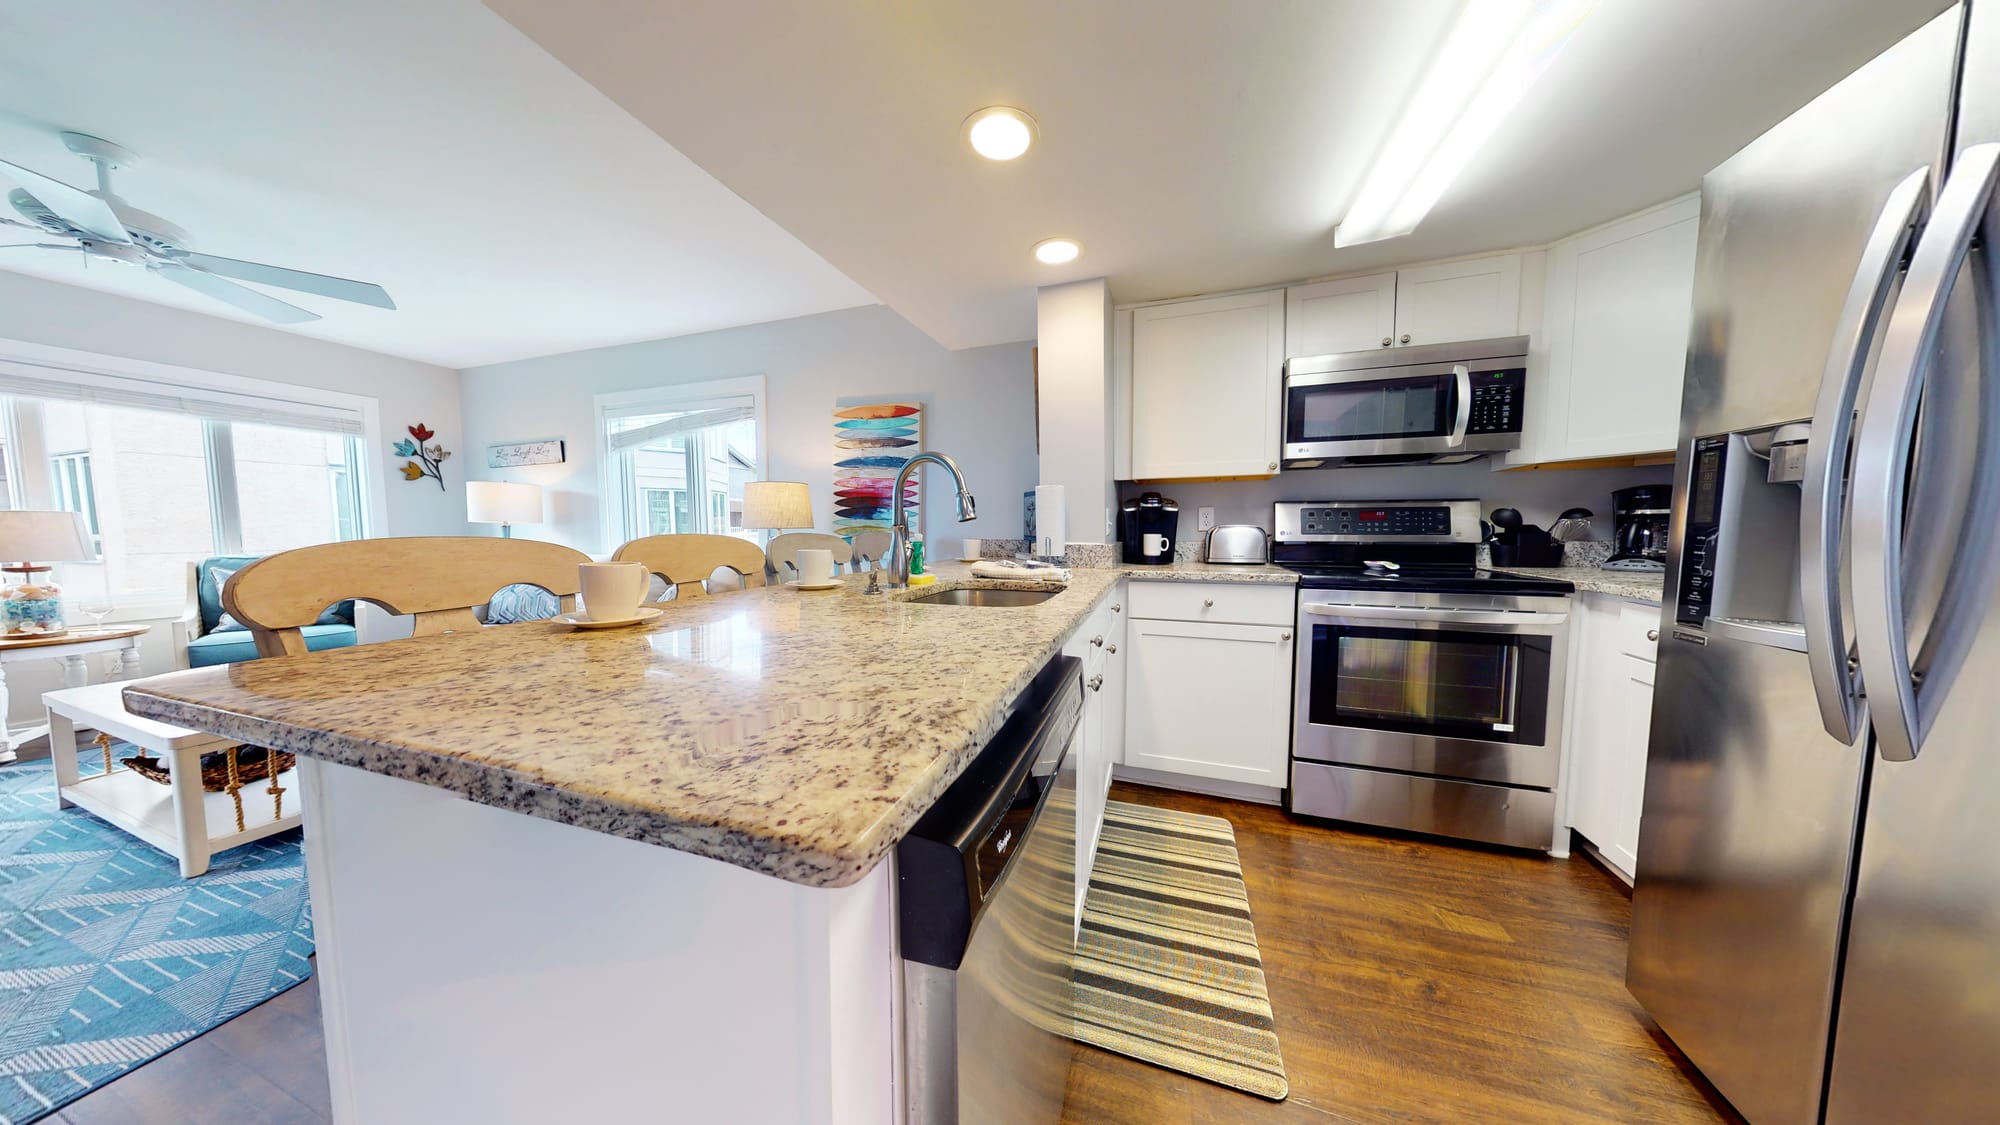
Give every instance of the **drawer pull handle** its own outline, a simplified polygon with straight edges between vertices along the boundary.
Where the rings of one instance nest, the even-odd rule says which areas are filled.
[[[1089,688],[1094,692],[1101,691],[1103,680],[1102,674],[1091,677],[1088,683]]]
[[[1292,633],[1289,631],[1285,631],[1281,633],[1280,639],[1284,642],[1289,642],[1292,638]]]
[[[1112,612],[1117,613],[1122,611],[1122,603],[1115,603],[1112,607]]]
[[[1659,630],[1656,628],[1647,630],[1646,639],[1650,642],[1657,642],[1659,638]]]
[[[1089,643],[1094,647],[1103,647],[1104,643],[1104,639],[1102,635],[1099,635],[1092,638]]]
[[[1214,604],[1212,599],[1204,599],[1203,604],[1203,608],[1206,609],[1213,608]]]
[[[1106,652],[1109,654],[1116,654],[1118,650],[1115,644],[1106,646]]]

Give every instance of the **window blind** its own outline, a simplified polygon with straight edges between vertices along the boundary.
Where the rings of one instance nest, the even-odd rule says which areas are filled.
[[[201,387],[183,386],[9,361],[0,363],[0,395],[93,403],[192,415],[208,419],[242,422],[360,436],[363,432],[363,417],[357,410]]]
[[[621,452],[670,438],[755,417],[754,406],[746,404],[706,409],[679,415],[660,422],[608,435],[611,451]],[[642,417],[661,413],[658,407],[635,409],[610,416],[609,421],[614,427],[621,418]]]

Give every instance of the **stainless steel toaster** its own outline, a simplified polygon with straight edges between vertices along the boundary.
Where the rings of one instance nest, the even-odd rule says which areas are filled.
[[[1202,561],[1210,563],[1233,564],[1263,564],[1268,562],[1268,535],[1264,528],[1253,525],[1216,525],[1205,534]]]

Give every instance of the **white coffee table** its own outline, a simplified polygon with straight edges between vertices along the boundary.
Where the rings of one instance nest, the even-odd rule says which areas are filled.
[[[19,731],[8,731],[5,719],[10,696],[6,680],[7,666],[18,662],[47,659],[62,660],[64,688],[76,688],[88,684],[90,679],[88,657],[96,653],[117,652],[119,659],[117,679],[136,679],[140,671],[138,644],[149,628],[140,627],[75,628],[58,635],[11,638],[0,637],[0,764],[16,760],[15,747],[45,733],[39,726]]]
[[[238,829],[235,803],[227,792],[204,793],[201,780],[200,756],[237,744],[230,740],[129,714],[122,704],[124,681],[52,691],[43,697],[49,716],[51,756],[56,770],[58,808],[79,807],[177,858],[184,879],[204,874],[214,854],[300,825],[301,802],[296,769],[280,772],[278,782],[284,791],[275,803],[263,779],[241,786],[243,827]],[[81,777],[76,730],[88,727],[144,748],[167,764],[172,782],[166,786],[125,768],[87,778]],[[244,763],[261,757],[265,751],[247,746],[240,753]],[[82,750],[93,755],[103,752],[95,746]]]

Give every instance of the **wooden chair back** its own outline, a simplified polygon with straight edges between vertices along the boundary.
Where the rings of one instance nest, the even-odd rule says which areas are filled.
[[[652,574],[665,581],[676,599],[705,596],[710,592],[705,583],[719,570],[726,568],[740,574],[744,587],[765,586],[766,556],[755,544],[731,536],[704,534],[670,534],[643,537],[623,544],[613,556],[615,562],[642,562]]]
[[[839,536],[816,532],[783,533],[772,538],[766,549],[770,570],[776,581],[781,583],[796,580],[800,573],[797,558],[799,551],[809,549],[826,549],[832,553],[835,574],[850,573],[854,564],[852,544]]]
[[[564,611],[574,611],[580,584],[579,564],[591,561],[584,553],[562,545],[529,540],[476,537],[406,537],[339,542],[278,553],[253,562],[236,572],[221,592],[224,609],[250,629],[260,656],[298,655],[307,651],[301,628],[313,624],[328,606],[347,599],[371,602],[392,614],[414,616],[413,636],[481,628],[473,612],[504,586],[519,583],[534,585],[560,598]]]
[[[869,570],[878,570],[882,568],[893,544],[891,532],[878,530],[856,532],[852,539],[855,570],[859,571],[864,560]]]

